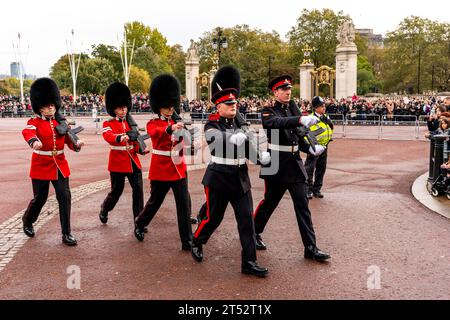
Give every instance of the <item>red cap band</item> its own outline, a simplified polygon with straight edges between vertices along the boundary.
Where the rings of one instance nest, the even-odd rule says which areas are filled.
[[[276,90],[279,87],[283,85],[289,84],[290,85],[291,85],[291,81],[288,80],[290,79],[286,79],[277,83],[272,87],[272,91]]]
[[[234,100],[235,98],[235,96],[231,93],[228,95],[226,95],[216,100],[215,104],[218,104],[225,101],[230,100]]]

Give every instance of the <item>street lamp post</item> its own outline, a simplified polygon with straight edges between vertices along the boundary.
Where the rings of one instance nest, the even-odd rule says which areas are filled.
[[[216,51],[217,51],[218,57],[216,62],[217,69],[218,69],[220,65],[220,61],[222,49],[227,49],[228,47],[228,43],[226,37],[222,37],[223,31],[221,28],[217,28],[217,37],[213,38],[212,42],[212,46],[215,52]]]

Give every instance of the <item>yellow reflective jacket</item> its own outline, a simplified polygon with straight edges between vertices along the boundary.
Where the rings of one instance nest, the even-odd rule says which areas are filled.
[[[319,144],[323,146],[327,146],[332,138],[333,133],[333,129],[327,124],[320,120],[317,124],[310,127],[310,131],[314,132],[320,128],[323,128],[325,131],[317,136],[316,137],[317,140]],[[322,115],[328,118],[327,114]],[[315,115],[313,112],[311,115]]]

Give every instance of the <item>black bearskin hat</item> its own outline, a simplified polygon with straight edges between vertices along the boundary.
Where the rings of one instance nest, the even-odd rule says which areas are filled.
[[[108,87],[105,93],[105,103],[108,114],[113,117],[117,117],[114,111],[117,107],[128,106],[128,112],[131,112],[132,104],[131,90],[124,84],[119,82],[115,82]]]
[[[181,92],[180,83],[178,79],[174,76],[170,74],[163,74],[156,77],[152,82],[149,90],[150,102],[151,107],[154,112],[158,114],[161,108],[173,107],[178,114],[180,111],[180,98]]]
[[[60,93],[59,89],[57,85],[52,79],[48,78],[40,78],[33,82],[30,89],[30,98],[33,111],[37,114],[40,114],[40,108],[41,108],[50,104],[54,105],[57,111],[61,108],[62,104]]]
[[[224,66],[218,70],[212,81],[211,86],[212,97],[211,99],[214,104],[223,103],[235,103],[240,94],[241,81],[240,72],[235,67],[231,66]]]

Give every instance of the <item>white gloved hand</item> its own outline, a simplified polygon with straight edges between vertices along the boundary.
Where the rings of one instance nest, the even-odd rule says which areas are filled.
[[[312,155],[317,156],[321,155],[326,149],[326,147],[324,146],[319,145],[315,145],[315,152],[314,149],[313,150],[312,146],[310,146],[309,151]]]
[[[319,120],[316,116],[302,116],[300,119],[300,123],[307,128],[311,127],[311,126],[316,124],[320,121]]]
[[[263,165],[266,165],[270,163],[271,159],[270,153],[268,152],[262,152],[261,155],[260,163]]]
[[[237,146],[241,146],[247,139],[247,135],[242,132],[237,132],[239,133],[233,134],[230,138],[230,142],[235,145]]]

